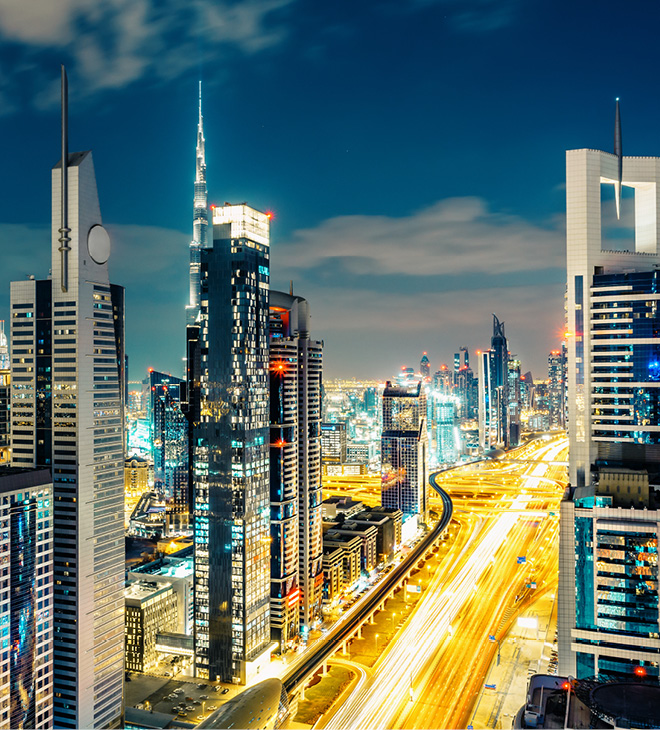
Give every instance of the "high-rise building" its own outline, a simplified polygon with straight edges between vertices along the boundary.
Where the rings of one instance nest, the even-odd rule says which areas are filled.
[[[270,614],[269,354],[268,349],[269,287],[269,216],[244,204],[223,206],[214,210],[212,245],[201,250],[202,287],[199,344],[195,355],[189,327],[189,381],[193,383],[192,411],[199,407],[199,416],[192,415],[193,433],[195,572],[195,669],[200,678],[245,683],[269,660]]]
[[[0,465],[9,463],[10,459],[10,442],[11,422],[10,418],[11,396],[11,363],[9,354],[8,341],[4,331],[4,320],[0,320]]]
[[[154,668],[158,664],[157,637],[159,633],[176,632],[178,615],[178,598],[172,583],[161,581],[151,581],[147,579],[130,581],[124,591],[125,600],[126,642],[126,670],[144,672]]]
[[[12,333],[12,463],[18,466],[52,466],[54,501],[54,575],[55,727],[62,728],[121,726],[124,653],[123,416],[123,288],[111,286],[108,280],[109,236],[102,226],[91,152],[67,153],[66,75],[62,69],[63,113],[62,157],[52,171],[52,279],[11,283]]]
[[[428,434],[430,465],[435,466],[442,464],[450,464],[457,460],[456,416],[458,398],[445,395],[432,389],[427,396],[428,410]]]
[[[320,617],[323,595],[322,539],[321,420],[322,342],[310,340],[308,302],[301,297],[271,290],[270,297],[270,483],[271,523],[271,637],[283,645],[301,631],[305,634]]]
[[[383,427],[381,441],[382,479],[381,488],[382,506],[400,509],[406,516],[418,514],[426,521],[428,510],[426,468],[427,437],[426,416],[426,396],[420,381],[406,386],[397,386],[388,381],[383,394]]]
[[[321,423],[322,450],[322,455],[323,463],[344,463],[347,458],[347,443],[346,422],[337,422],[335,423]]]
[[[150,426],[154,475],[154,488],[167,502],[169,515],[182,515],[180,527],[185,527],[187,522],[185,516],[190,512],[189,493],[189,440],[188,421],[181,404],[185,401],[185,382],[171,375],[151,371],[145,381],[149,383],[148,413],[150,417]]]
[[[510,357],[507,363],[507,388],[508,408],[509,438],[508,445],[513,446],[519,445],[520,437],[521,401],[521,364],[520,360],[514,357]]]
[[[562,349],[550,352],[548,359],[548,402],[550,429],[562,429],[566,427],[566,420],[565,416],[566,408],[566,349],[565,344],[562,344]]]
[[[201,275],[200,271],[201,261],[200,252],[207,244],[208,214],[208,202],[206,176],[205,147],[205,140],[203,127],[202,104],[201,81],[199,81],[199,90],[198,121],[196,143],[196,170],[194,186],[193,213],[193,233],[189,248],[190,252],[189,277],[189,303],[186,308],[187,323],[193,325],[197,320],[200,309],[200,285]]]
[[[482,449],[490,449],[499,445],[508,446],[510,440],[509,427],[510,422],[509,413],[509,388],[508,369],[509,353],[503,324],[493,313],[493,331],[490,350],[480,353],[479,358],[479,425],[480,445]]]
[[[558,624],[560,673],[583,677],[598,674],[633,676],[641,664],[647,674],[657,677],[660,646],[658,600],[658,559],[660,460],[660,282],[658,263],[660,157],[622,157],[618,101],[614,154],[588,149],[567,151],[567,285],[569,428],[569,488],[561,505]],[[602,198],[611,184],[614,188],[617,215],[633,202],[622,197],[622,187],[634,193],[634,229],[615,246],[610,242]]]
[[[430,361],[428,357],[427,352],[423,352],[423,354],[420,363],[420,372],[424,380],[430,378]]]
[[[54,668],[53,645],[53,500],[50,469],[25,469],[4,466],[0,470],[0,728],[53,728],[53,672]]]

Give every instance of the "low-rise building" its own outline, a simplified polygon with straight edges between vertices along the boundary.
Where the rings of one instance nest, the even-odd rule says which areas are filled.
[[[323,500],[322,505],[322,519],[325,521],[333,520],[342,515],[347,519],[357,513],[364,509],[364,503],[353,500],[349,497],[332,496]]]
[[[398,552],[401,546],[402,540],[403,518],[403,512],[397,508],[393,508],[380,506],[376,506],[364,509],[374,515],[385,515],[391,518],[394,524],[394,540],[395,538],[394,553]]]
[[[341,532],[334,530],[330,530],[323,537],[324,553],[326,548],[342,548],[342,554],[343,587],[347,588],[351,586],[359,579],[361,571],[361,562],[362,540],[360,536]]]
[[[345,520],[341,526],[335,526],[335,522],[328,531],[341,535],[358,536],[361,541],[361,558],[360,563],[361,569],[364,573],[368,574],[375,569],[378,561],[377,543],[378,539],[378,528],[373,525],[365,523],[359,523],[352,520]]]
[[[194,617],[193,582],[194,567],[193,563],[192,548],[188,548],[173,555],[164,555],[158,559],[138,567],[127,574],[128,581],[134,582],[145,580],[172,585],[178,600],[176,633],[187,634],[192,634]]]
[[[323,593],[323,599],[324,603],[330,603],[338,597],[343,589],[343,548],[334,546],[324,546],[323,551],[322,566],[324,578]]]
[[[373,525],[377,530],[376,546],[377,562],[387,562],[393,559],[396,551],[397,540],[396,539],[396,526],[395,519],[390,515],[366,510],[357,514],[350,519],[350,524],[365,525]]]
[[[139,580],[128,584],[125,590],[125,629],[126,641],[125,666],[127,671],[143,672],[152,669],[158,662],[158,654],[156,647],[158,632],[176,632],[177,620],[177,597],[172,585],[155,581]]]

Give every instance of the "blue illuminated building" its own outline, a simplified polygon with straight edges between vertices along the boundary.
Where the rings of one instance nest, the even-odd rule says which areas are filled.
[[[195,582],[194,586],[195,622],[194,626],[195,670],[199,678],[246,684],[269,661],[270,617],[269,349],[269,216],[243,204],[214,209],[212,245],[201,250],[201,303],[197,352],[189,351],[189,367],[199,371],[188,376],[198,389],[191,392],[193,436]]]
[[[0,469],[0,594],[3,598],[0,602],[0,699],[0,728],[51,728],[53,723],[53,503],[51,474],[49,469],[26,469],[5,467]]]

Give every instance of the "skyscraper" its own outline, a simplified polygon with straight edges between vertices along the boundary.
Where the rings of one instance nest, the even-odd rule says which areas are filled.
[[[510,441],[509,388],[508,365],[509,357],[507,341],[504,329],[504,324],[493,313],[493,331],[490,350],[480,354],[479,365],[479,424],[480,444],[483,449],[488,449],[500,445],[507,447]]]
[[[566,408],[566,348],[564,343],[562,343],[562,349],[550,352],[548,359],[548,393],[550,424],[550,429],[562,429],[566,427],[566,420],[565,416]]]
[[[426,419],[426,396],[420,381],[403,386],[394,385],[388,381],[382,396],[383,420],[381,443],[382,480],[381,485],[382,506],[400,509],[406,516],[420,514],[423,521],[427,518],[428,507],[426,471],[427,434]]]
[[[420,372],[424,380],[430,378],[430,361],[428,357],[427,352],[423,352],[423,354],[420,363]]]
[[[189,301],[186,310],[188,324],[194,324],[199,314],[200,302],[200,251],[207,245],[208,211],[208,202],[206,176],[205,147],[205,140],[203,128],[202,103],[201,81],[199,81],[199,94],[198,117],[196,144],[196,170],[194,186],[193,213],[193,235],[190,244]]]
[[[199,421],[193,427],[195,513],[194,518],[195,554],[195,668],[199,677],[246,683],[269,658],[270,624],[270,584],[269,373],[268,334],[269,300],[269,216],[246,205],[227,205],[214,211],[212,245],[201,250],[202,291],[198,356],[189,356],[190,368],[198,359],[199,371],[188,376],[193,383],[199,382],[199,396],[191,394],[191,403],[199,402]]]
[[[660,524],[659,496],[660,474],[660,282],[658,263],[660,157],[622,157],[618,102],[614,154],[588,149],[567,151],[567,267],[568,369],[569,409],[569,488],[561,504],[558,625],[560,673],[582,677],[598,674],[634,676],[636,667],[643,665],[647,674],[658,677],[659,635],[657,547]],[[615,248],[607,238],[608,230],[603,212],[602,190],[613,185],[617,215],[632,203],[621,196],[622,187],[634,191],[634,228]]]
[[[322,552],[321,418],[322,342],[310,340],[308,302],[301,297],[276,291],[270,291],[270,460],[271,541],[271,635],[283,644],[301,630],[305,634],[314,622],[321,617],[323,583]]]
[[[0,619],[0,728],[53,728],[53,541],[53,499],[50,469],[23,469],[2,467],[0,471],[0,563]]]
[[[13,352],[12,357],[12,422],[13,464],[52,466],[54,501],[54,529],[57,535],[54,548],[55,726],[62,728],[120,727],[122,719],[124,636],[123,587],[124,565],[123,504],[123,386],[118,354],[123,346],[123,289],[109,285],[107,264],[111,241],[102,225],[91,152],[68,154],[66,76],[62,68],[63,112],[62,158],[52,170],[52,280],[13,282],[11,294]]]

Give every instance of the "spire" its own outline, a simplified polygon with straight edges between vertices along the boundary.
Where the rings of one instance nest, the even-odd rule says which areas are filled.
[[[60,245],[59,249],[61,256],[61,287],[63,293],[68,291],[68,254],[71,249],[69,245],[70,240],[69,233],[71,229],[68,226],[68,81],[65,67],[62,64],[61,69],[61,219],[59,231],[60,235],[59,241]]]
[[[198,89],[198,120],[196,140],[196,161],[193,208],[193,233],[190,245],[189,300],[187,308],[187,320],[189,324],[194,324],[197,318],[200,302],[200,249],[206,247],[208,222],[208,203],[206,177],[205,144],[202,109],[202,83],[200,79]]]
[[[615,183],[615,201],[616,205],[617,219],[620,219],[621,190],[622,186],[622,138],[619,99],[617,96],[616,101],[615,121],[614,140],[614,153],[617,158],[617,179]]]

